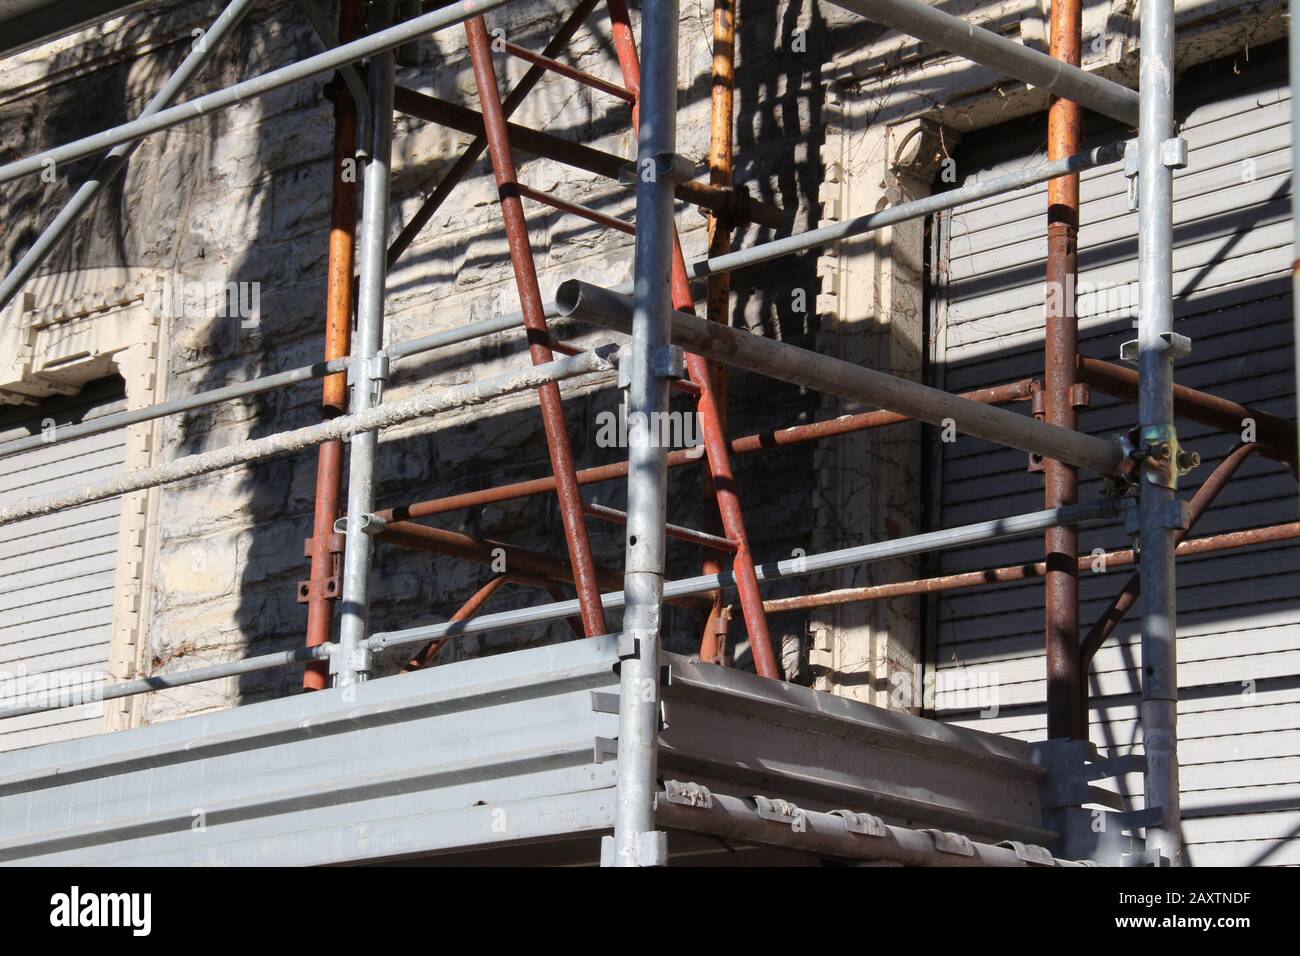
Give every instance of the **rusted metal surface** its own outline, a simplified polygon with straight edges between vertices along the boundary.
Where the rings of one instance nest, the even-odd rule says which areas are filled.
[[[634,70],[623,69],[623,64],[637,63],[638,59],[635,36],[632,29],[625,0],[607,0],[606,7],[609,15],[611,32],[614,42],[616,58],[622,72],[624,87],[634,94],[634,104],[640,93],[640,80],[639,67]]]
[[[733,188],[733,145],[735,6],[734,0],[714,0],[711,72],[710,181],[714,186]],[[714,594],[714,604],[703,629],[699,654],[702,661],[719,662],[726,659],[728,617],[724,612],[723,594],[719,591]],[[728,270],[709,275],[707,282],[706,311],[708,320],[730,324],[731,275]],[[714,213],[708,217],[708,257],[712,259],[730,252],[732,224],[725,215]],[[723,526],[712,475],[704,474],[704,529],[711,533],[722,534]],[[725,433],[728,386],[726,366],[720,362],[708,362],[707,366],[722,425]],[[717,551],[706,548],[702,553],[701,574],[713,574],[722,570],[724,555]]]
[[[503,47],[506,53],[549,71],[566,77],[587,86],[630,103],[635,101],[637,95],[623,87],[587,72],[571,66],[544,54],[538,54],[512,43],[506,42]]]
[[[745,454],[846,435],[873,428],[883,427],[908,421],[907,416],[887,411],[873,411],[736,438],[729,442],[731,454]],[[396,507],[377,512],[385,521],[428,517],[453,511],[553,492],[556,484],[553,477],[543,477]],[[1034,380],[1026,379],[1003,385],[962,393],[961,397],[988,404],[1005,404],[1030,398]],[[627,462],[623,461],[577,471],[578,484],[585,485],[626,478]],[[670,468],[699,463],[701,456],[701,448],[671,451],[667,460]]]
[[[822,607],[965,589],[1024,580],[1042,578],[1046,572],[1045,561],[1029,563],[859,588],[844,589],[765,601],[765,607],[769,614],[796,612]],[[1186,540],[1180,543],[1176,552],[1179,557],[1194,556],[1292,540],[1300,538],[1300,521]],[[1078,557],[1077,562],[1080,572],[1090,569],[1094,561],[1103,562],[1108,569],[1134,565],[1136,559],[1132,549],[1119,549],[1101,554]]]
[[[1175,384],[1174,389],[1175,415],[1230,433],[1241,434],[1247,419],[1254,420],[1257,440],[1265,456],[1288,463],[1294,472],[1297,467],[1296,422],[1209,393]],[[1137,399],[1138,375],[1136,370],[1105,361],[1080,356],[1078,366],[1079,379],[1109,395],[1131,401]]]
[[[1077,428],[1077,414],[1071,399],[1078,353],[1078,322],[1076,309],[1077,245],[1079,218],[1079,174],[1075,173],[1048,181],[1048,246],[1045,305],[1044,390],[1044,419],[1051,424],[1070,429]],[[1047,737],[1081,737],[1083,726],[1079,723],[1078,588],[1077,568],[1078,530],[1073,525],[1050,528],[1045,534],[1046,571],[1044,608],[1047,681]],[[1082,0],[1052,0],[1051,11],[1050,53],[1053,57],[1076,67],[1080,64]],[[1048,111],[1048,161],[1069,157],[1078,151],[1082,134],[1081,107],[1069,100],[1053,96]],[[1078,501],[1078,468],[1057,460],[1044,459],[1044,508],[1072,505]]]
[[[1088,665],[1103,644],[1137,601],[1141,592],[1140,576],[1135,574],[1130,577],[1093,626],[1082,643],[1080,651],[1082,665],[1080,678],[1081,688],[1085,686]],[[1220,463],[1192,497],[1187,507],[1187,527],[1177,534],[1177,542],[1181,543],[1246,459],[1260,449],[1257,443],[1244,443],[1235,447]]]
[[[506,236],[519,295],[523,320],[529,336],[529,352],[534,366],[550,362],[554,356],[548,344],[549,334],[522,201],[515,187],[517,179],[483,17],[475,17],[465,22],[466,35],[483,114],[484,127],[497,186]],[[558,384],[551,383],[538,389],[538,396],[551,464],[556,480],[556,493],[587,637],[593,637],[606,633],[605,620],[572,452]]]
[[[376,535],[378,540],[398,546],[471,561],[488,566],[502,566],[508,575],[526,574],[551,581],[577,585],[572,563],[560,557],[491,539],[481,539],[463,533],[407,521],[394,521]],[[620,591],[623,585],[622,572],[593,564],[593,572],[597,586],[608,591]],[[672,601],[683,607],[706,610],[709,605],[706,598],[690,596]]]
[[[545,591],[556,601],[565,599],[566,595],[556,582],[541,576],[514,573],[500,575],[491,579],[470,597],[449,620],[455,622],[468,620],[476,615],[501,586],[508,583],[536,588]],[[402,672],[410,672],[426,666],[453,637],[449,636],[430,641],[403,665]],[[568,623],[575,637],[582,638],[584,634],[581,619],[569,618]]]
[[[617,182],[629,161],[618,156],[517,124],[507,123],[506,128],[512,147],[533,155],[554,160]],[[677,199],[708,209],[727,214],[736,222],[751,222],[779,229],[786,217],[779,207],[754,199],[744,192],[721,190],[708,183],[690,180],[675,184]],[[400,86],[395,91],[394,107],[400,112],[473,135],[480,135],[484,132],[483,115],[471,109]]]
[[[509,576],[504,574],[491,579],[469,598],[451,617],[450,621],[462,621],[473,617],[502,586],[513,579]],[[407,661],[402,668],[403,673],[416,670],[427,665],[432,659],[451,638],[447,637],[429,642]]]
[[[387,261],[390,268],[410,245],[457,186],[472,169],[487,147],[486,136],[480,131],[458,160],[444,175],[432,193],[426,198],[389,247]],[[582,0],[543,49],[544,56],[553,56],[564,50],[600,0]],[[547,72],[542,66],[532,66],[502,102],[503,116],[510,117]]]
[[[1026,416],[976,402],[924,384],[744,330],[712,323],[677,309],[672,316],[671,342],[687,352],[726,361],[730,366],[829,395],[907,414],[930,424],[945,425],[952,418],[961,434],[1074,463],[1107,476],[1129,476],[1135,464],[1118,441],[1040,422]],[[572,278],[557,286],[555,300],[560,315],[627,334],[632,329],[633,298],[625,293]]]
[[[355,177],[345,177],[345,161],[355,157],[358,135],[356,106],[350,94],[336,83],[332,95],[334,128],[331,207],[326,280],[326,317],[324,360],[346,358],[351,351],[352,287],[357,207],[357,183]],[[319,445],[307,599],[306,647],[319,646],[329,642],[337,587],[330,588],[331,579],[337,580],[337,558],[330,546],[334,522],[339,512],[342,487],[343,441],[335,439]],[[347,412],[347,375],[340,373],[323,378],[322,417],[330,418]],[[348,42],[360,34],[364,8],[362,0],[341,0],[339,18],[339,41]],[[328,686],[328,666],[324,661],[307,664],[302,681],[305,690],[319,690]]]
[[[690,543],[725,552],[734,552],[736,548],[735,544],[727,539],[708,533],[672,524],[666,524],[666,536]],[[626,512],[589,502],[585,507],[589,515],[613,523],[626,524],[627,516]]]
[[[1198,555],[1251,546],[1281,542],[1300,538],[1300,521],[1220,534],[1182,541],[1178,546],[1177,553],[1180,557]]]
[[[712,387],[708,360],[689,351],[685,357],[688,378],[701,389],[696,404],[708,468],[713,485],[712,500],[716,501],[723,533],[737,547],[732,559],[732,568],[756,672],[763,677],[781,679],[781,674],[768,630],[731,462],[721,407]],[[694,313],[694,303],[679,236],[674,226],[671,282],[673,306],[678,311]],[[640,86],[640,68],[635,43],[615,44],[625,87],[637,90]],[[607,4],[612,22],[619,23],[630,37],[630,21],[624,0],[610,0]],[[634,127],[637,123],[637,109],[634,105]],[[728,210],[714,209],[725,214]]]
[[[731,605],[715,601],[706,620],[706,639],[702,641],[699,658],[703,662],[726,667],[732,664],[728,643],[729,626],[734,610]]]
[[[567,201],[546,192],[529,187],[522,183],[518,183],[515,189],[522,196],[550,207],[585,219],[596,224],[631,235],[635,233],[635,225],[585,206]]]

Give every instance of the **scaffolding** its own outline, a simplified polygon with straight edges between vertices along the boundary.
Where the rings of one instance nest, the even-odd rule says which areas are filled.
[[[324,355],[319,363],[60,429],[60,442],[321,378],[322,422],[182,458],[60,495],[23,500],[0,509],[0,525],[313,447],[319,454],[308,580],[299,588],[309,616],[304,647],[95,689],[95,700],[108,700],[274,668],[303,666],[305,691],[368,682],[378,650],[410,648],[408,671],[425,669],[446,641],[520,625],[559,621],[618,661],[616,807],[602,863],[633,867],[667,862],[664,826],[841,858],[970,865],[1057,865],[1066,862],[1022,841],[994,847],[950,833],[893,827],[866,813],[806,811],[782,801],[744,800],[658,777],[664,687],[660,643],[664,602],[693,607],[705,616],[695,677],[727,658],[727,591],[735,589],[758,675],[783,680],[765,621],[768,613],[1037,578],[1044,579],[1049,738],[1085,743],[1088,663],[1130,607],[1141,605],[1144,811],[1128,820],[1147,831],[1139,862],[1179,865],[1181,858],[1176,716],[1175,557],[1298,537],[1293,523],[1193,539],[1188,532],[1242,462],[1256,452],[1297,466],[1296,423],[1173,383],[1173,364],[1191,345],[1172,328],[1172,175],[1188,161],[1173,116],[1173,0],[1142,3],[1139,91],[1080,70],[1081,0],[1052,3],[1051,54],[1039,52],[914,0],[833,0],[846,10],[1050,92],[1048,161],[1036,167],[743,249],[730,249],[732,229],[749,221],[780,227],[787,215],[732,184],[735,0],[714,0],[711,145],[707,183],[676,152],[678,1],[643,0],[640,53],[625,0],[606,1],[622,83],[595,77],[556,58],[597,7],[597,0],[579,0],[541,52],[490,42],[486,17],[511,0],[461,0],[399,21],[394,2],[342,0],[337,32],[310,0],[300,2],[326,51],[187,102],[176,99],[253,4],[232,0],[138,119],[0,166],[0,183],[104,152],[98,166],[0,285],[2,309],[145,136],[297,82],[338,71],[327,91],[334,109],[334,158]],[[1043,378],[958,395],[733,328],[729,323],[729,273],[1035,184],[1049,184],[1049,249],[1046,282],[1074,289],[1081,171],[1122,163],[1137,182],[1141,300],[1137,340],[1124,348],[1137,370],[1078,356],[1075,309],[1061,296],[1047,310]],[[911,419],[1040,455],[1046,471],[1044,510],[777,562],[757,564],[750,548],[730,458],[763,448],[832,439]],[[384,346],[385,275],[485,152],[489,155],[521,307],[519,312]],[[399,424],[528,392],[536,393],[552,469],[548,477],[387,509],[376,508],[378,432]],[[564,422],[560,382],[617,368],[631,420],[656,421],[675,389],[693,398],[703,430],[702,452],[632,438],[627,461],[578,470]],[[502,547],[509,561],[446,622],[375,633],[366,615],[374,549],[381,543],[486,563]],[[544,204],[634,236],[634,281],[614,290],[571,279],[547,303],[539,289],[523,202]],[[983,541],[1044,534],[1043,562],[764,602],[761,583]],[[638,150],[630,161],[508,121],[547,71],[631,105]],[[526,331],[532,367],[393,402],[382,395],[392,363],[519,326]],[[766,434],[728,438],[725,413],[727,369],[735,368],[880,409]],[[475,137],[391,243],[387,243],[394,113],[450,127]],[[551,493],[559,500],[567,559],[424,525],[419,519],[477,505]],[[481,113],[396,85],[393,51],[432,32],[459,26],[465,29]],[[1108,564],[1139,567],[1085,638],[1078,622],[1078,525],[1127,515],[1141,548],[1107,554]],[[513,149],[636,186],[633,224],[529,188],[517,180]],[[1259,441],[1237,447],[1186,506],[1177,497],[1178,479],[1200,462],[1177,442],[1175,415],[1231,431],[1253,417]],[[1089,387],[1138,403],[1137,424],[1114,442],[1075,430],[1081,390]],[[675,525],[666,511],[668,471],[702,457],[708,514],[703,530]],[[708,257],[687,263],[672,218],[676,200],[698,205],[709,217]],[[621,572],[596,565],[587,536],[588,519],[626,525],[625,562]],[[547,323],[560,316],[627,335],[624,345],[578,350],[556,339]],[[1137,139],[1081,151],[1083,108],[1138,129]],[[669,536],[702,546],[701,574],[666,581],[665,550]],[[489,614],[481,610],[505,583],[544,590],[553,602]],[[627,512],[584,502],[583,485],[625,479]],[[515,88],[500,96],[494,52],[531,64]],[[1089,504],[1078,501],[1079,468],[1104,477],[1108,494]],[[364,146],[361,196],[341,167]],[[1024,416],[1001,406],[1040,396],[1042,416]],[[1076,822],[1061,816],[1055,837],[1068,854]],[[41,436],[0,445],[0,456],[16,454],[48,439]],[[5,709],[11,717],[69,704],[58,700]],[[696,317],[692,280],[706,283],[706,316]],[[622,633],[611,639],[605,612],[622,609]]]

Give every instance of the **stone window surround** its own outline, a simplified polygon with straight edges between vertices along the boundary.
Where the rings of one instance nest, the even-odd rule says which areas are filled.
[[[124,380],[127,409],[152,405],[165,395],[166,360],[164,312],[151,297],[161,278],[152,270],[99,268],[36,277],[0,319],[0,405],[33,405],[50,396],[78,394],[85,384],[118,373]],[[145,672],[149,602],[145,599],[152,576],[152,547],[158,489],[123,495],[108,679],[115,683]],[[127,426],[125,471],[150,467],[161,442],[161,419]],[[140,723],[135,697],[105,703],[105,730],[123,729]]]

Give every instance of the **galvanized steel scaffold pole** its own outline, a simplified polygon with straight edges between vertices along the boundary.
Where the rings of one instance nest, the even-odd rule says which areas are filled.
[[[708,362],[698,355],[686,354],[683,363],[688,381],[696,387],[696,408],[708,471],[707,487],[725,535],[737,546],[731,560],[738,580],[738,595],[756,673],[768,678],[779,679],[781,674],[768,629],[725,434],[725,407],[715,389]],[[641,85],[640,68],[625,0],[608,0],[607,4],[617,40],[615,46],[626,87],[637,90]],[[694,303],[685,261],[675,223],[670,220],[672,262],[670,284],[673,309],[694,313]]]
[[[364,88],[358,100],[335,87],[331,96],[334,128],[331,179],[331,202],[327,252],[324,361],[346,359],[351,350],[357,202],[357,182],[348,173],[349,163],[356,163],[360,106],[366,107]],[[305,594],[307,607],[306,643],[309,648],[330,642],[340,571],[334,528],[343,488],[344,445],[341,439],[320,444],[318,451],[312,534],[307,546],[310,562]],[[322,417],[328,418],[347,413],[347,376],[339,373],[325,377],[322,389]],[[363,0],[339,0],[339,35],[346,43],[361,33],[364,10]],[[328,668],[318,661],[307,664],[303,677],[304,690],[322,690],[329,684]],[[313,3],[306,2],[303,9],[313,11]]]
[[[667,450],[652,438],[653,429],[641,428],[629,448],[624,631],[634,642],[631,655],[621,661],[615,835],[603,841],[602,864],[613,866],[663,865],[667,862],[666,834],[655,830],[656,775],[659,722],[659,648],[666,550]],[[636,191],[635,281],[628,393],[629,421],[654,421],[669,408],[670,324],[673,311],[670,282],[673,259],[673,217],[678,41],[678,0],[646,0],[642,12],[642,44],[645,54],[640,90]]]
[[[65,205],[0,283],[0,314],[40,265],[58,241],[97,197],[101,189],[121,173],[138,144],[137,140],[116,145],[98,163],[89,178],[81,184]],[[213,54],[244,18],[257,0],[233,0],[194,44],[190,51],[165,84],[150,100],[141,113],[141,117],[149,117],[169,107],[182,90],[202,69]]]
[[[1180,455],[1173,425],[1173,363],[1177,352],[1173,330],[1172,275],[1172,175],[1186,146],[1174,138],[1173,91],[1174,69],[1174,0],[1144,0],[1141,11],[1139,170],[1139,257],[1140,305],[1138,324],[1140,449],[1145,455],[1139,498],[1140,570],[1141,582],[1142,726],[1146,764],[1144,783],[1146,808],[1159,808],[1160,823],[1147,827],[1147,850],[1158,852],[1172,865],[1182,865],[1176,713],[1178,695],[1176,633],[1175,534],[1180,523],[1175,489]]]
[[[1119,443],[1055,426],[994,406],[984,404],[928,386],[742,330],[711,323],[677,311],[671,317],[671,338],[673,343],[699,355],[826,394],[870,404],[936,425],[951,417],[959,433],[1065,461],[1111,477],[1129,472],[1129,463]],[[633,326],[632,305],[628,296],[578,280],[567,280],[558,287],[555,297],[563,315],[626,333]]]
[[[385,299],[388,212],[391,171],[392,120],[395,65],[392,52],[385,51],[374,54],[369,62],[369,155],[364,167],[356,334],[352,346],[352,391],[350,407],[354,415],[362,413],[380,403],[387,359],[381,355]],[[347,686],[367,679],[370,666],[370,654],[364,643],[368,624],[370,575],[374,543],[371,535],[362,531],[360,523],[374,512],[378,445],[378,432],[354,434],[350,445],[347,520],[343,565],[339,651],[331,661],[335,686]],[[371,21],[384,24],[392,15],[392,3],[379,1],[370,6]]]

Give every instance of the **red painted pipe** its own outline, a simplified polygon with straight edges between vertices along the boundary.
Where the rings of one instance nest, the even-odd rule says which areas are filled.
[[[357,112],[350,94],[341,90],[333,96],[334,135],[331,210],[326,283],[326,322],[324,356],[326,361],[349,356],[352,312],[352,289],[357,201],[356,177],[345,178],[345,160],[354,159],[357,146]],[[328,591],[330,579],[336,575],[336,555],[330,548],[334,523],[340,509],[343,462],[343,441],[333,440],[319,445],[307,601],[306,645],[311,648],[329,642],[337,593]],[[322,417],[326,419],[347,413],[346,373],[339,373],[323,379]],[[364,4],[359,0],[340,0],[339,33],[341,42],[348,42],[360,34]],[[320,690],[328,686],[328,664],[324,661],[307,663],[303,678],[304,690]]]
[[[1077,413],[1072,400],[1078,349],[1078,324],[1075,296],[1077,276],[1077,241],[1079,222],[1079,175],[1075,173],[1048,182],[1048,247],[1045,306],[1044,373],[1044,418],[1050,424],[1071,429],[1077,428]],[[1079,533],[1075,525],[1052,527],[1045,532],[1046,575],[1044,600],[1047,685],[1047,730],[1049,738],[1080,738],[1084,728],[1079,722],[1079,610],[1077,558]],[[1052,0],[1051,9],[1050,52],[1053,57],[1074,66],[1080,66],[1082,7],[1080,0]],[[1057,160],[1076,154],[1082,138],[1082,112],[1077,103],[1053,96],[1048,111],[1048,160]],[[1078,502],[1078,468],[1049,458],[1044,461],[1044,507],[1050,509],[1072,505]]]
[[[1245,419],[1254,420],[1256,428],[1256,439],[1264,455],[1288,464],[1294,473],[1297,468],[1297,439],[1295,422],[1206,392],[1174,384],[1175,415],[1232,434],[1242,434]],[[1107,394],[1130,401],[1136,401],[1138,393],[1138,374],[1136,370],[1093,358],[1079,357],[1078,373],[1080,380]]]
[[[484,129],[497,186],[509,250],[518,289],[524,325],[529,334],[529,350],[534,366],[553,360],[542,299],[521,198],[513,188],[517,180],[486,29],[482,16],[465,21],[468,45],[483,112]],[[558,383],[551,382],[538,389],[539,403],[553,471],[561,519],[574,572],[584,629],[589,638],[606,633],[605,619],[575,469]]]
[[[387,255],[389,269],[417,237],[424,227],[472,168],[487,147],[486,136],[480,132],[403,228],[390,246]],[[565,49],[596,5],[599,0],[582,0],[565,21],[543,50],[543,55],[552,56]],[[504,100],[502,106],[503,114],[509,118],[546,73],[546,68],[534,64],[525,74]]]
[[[888,411],[872,411],[733,439],[728,445],[732,454],[746,454],[852,434],[860,431],[911,421],[906,415]],[[420,518],[552,492],[556,489],[554,476],[548,476],[395,507],[377,512],[386,521]],[[961,393],[961,397],[986,404],[1005,404],[1030,398],[1033,390],[1034,380],[1026,379],[1003,385]],[[622,461],[577,471],[578,484],[583,485],[627,478],[628,462]],[[673,450],[668,456],[668,467],[678,467],[699,462],[702,449]]]

